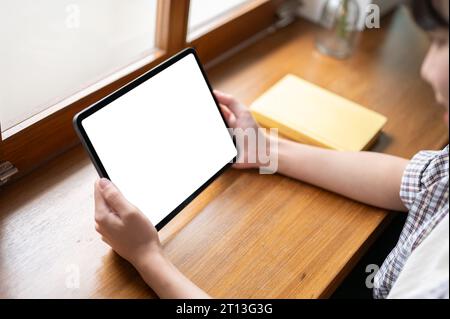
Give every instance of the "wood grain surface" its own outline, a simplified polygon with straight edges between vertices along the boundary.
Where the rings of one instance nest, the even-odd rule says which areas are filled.
[[[361,204],[281,176],[261,176],[257,172],[228,170],[161,232],[165,250],[174,264],[191,279],[214,297],[229,298],[325,298],[332,293],[381,231],[389,219],[388,212]],[[338,61],[321,55],[314,50],[314,36],[318,28],[302,20],[269,36],[208,71],[214,87],[234,94],[248,104],[288,73],[292,73],[386,115],[390,120],[374,150],[407,157],[422,149],[438,149],[448,142],[447,130],[442,121],[442,111],[435,105],[431,90],[419,77],[420,64],[428,45],[427,38],[414,27],[405,12],[401,10],[382,23],[383,29],[364,31],[355,55],[350,60]],[[114,254],[100,239],[94,229],[93,206],[93,184],[98,176],[82,148],[78,146],[55,159],[37,171],[0,191],[0,298],[149,298],[155,296],[129,264]]]

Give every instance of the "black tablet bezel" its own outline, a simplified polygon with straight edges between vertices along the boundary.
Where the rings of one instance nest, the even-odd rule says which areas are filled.
[[[97,171],[100,177],[110,179],[108,174],[82,125],[82,121],[90,116],[100,110],[145,82],[184,58],[191,54],[194,56],[217,107],[220,110],[219,104],[213,92],[212,87],[207,77],[204,69],[194,48],[189,48],[184,50],[146,73],[137,79],[131,82],[95,104],[79,113],[74,117],[73,122],[74,128]],[[154,226],[159,231],[166,225],[176,216],[227,169],[228,169],[237,158],[234,158],[198,189],[158,224]],[[222,113],[220,112],[224,124],[227,129],[228,127]],[[237,151],[235,140],[229,135]]]

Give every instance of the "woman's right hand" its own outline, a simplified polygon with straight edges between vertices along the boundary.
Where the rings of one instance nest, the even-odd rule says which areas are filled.
[[[95,185],[95,213],[96,229],[102,236],[102,240],[110,246],[114,251],[134,265],[139,271],[141,266],[152,262],[152,260],[163,258],[163,253],[157,231],[148,218],[137,208],[127,200],[113,183],[106,179],[99,179]]]
[[[233,130],[235,135],[245,133],[252,129],[258,140],[253,143],[246,143],[246,145],[242,145],[239,141],[243,139],[238,139],[238,148],[239,154],[237,161],[234,167],[240,169],[249,169],[260,168],[262,164],[260,163],[258,154],[258,144],[262,142],[267,144],[268,138],[265,133],[257,123],[248,108],[237,100],[232,96],[219,91],[213,91],[220,105],[221,111],[229,128]]]

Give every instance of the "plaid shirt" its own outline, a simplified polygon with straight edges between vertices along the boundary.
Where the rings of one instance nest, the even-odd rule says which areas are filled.
[[[399,240],[396,246],[389,255],[376,275],[374,282],[374,297],[378,299],[387,298],[389,293],[399,276],[410,255],[434,229],[443,219],[449,212],[449,147],[447,146],[442,152],[426,151],[418,153],[411,161],[405,171],[402,182],[400,194],[402,200],[409,211],[407,219]]]

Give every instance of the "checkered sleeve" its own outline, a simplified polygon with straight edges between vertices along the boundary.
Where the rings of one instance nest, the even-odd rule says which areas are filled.
[[[411,210],[418,198],[420,198],[419,194],[426,190],[436,182],[442,179],[448,171],[448,147],[442,151],[423,151],[417,154],[410,162],[405,170],[401,185],[400,196],[407,209]]]
[[[414,250],[429,234],[436,226],[448,213],[448,195],[449,147],[447,146],[443,151],[424,151],[417,154],[410,162],[405,170],[401,185],[400,196],[403,202],[409,211],[408,216],[398,242],[396,246],[387,257],[377,274],[374,280],[374,297],[378,299],[387,297],[391,289],[395,283],[409,257]]]

